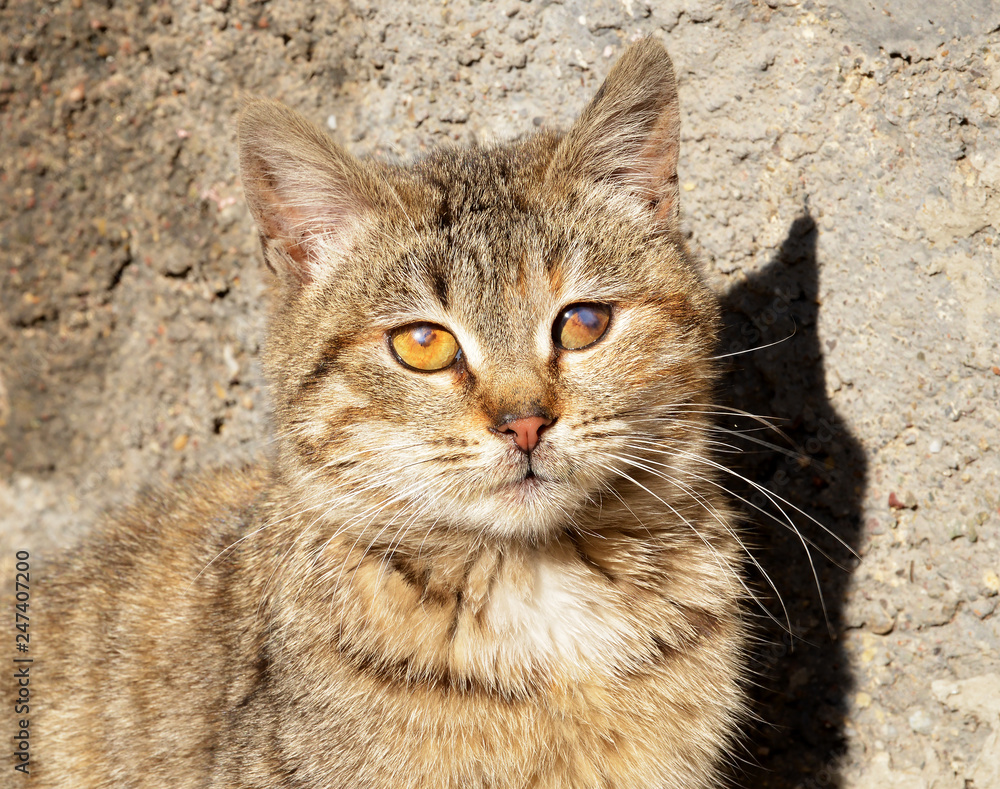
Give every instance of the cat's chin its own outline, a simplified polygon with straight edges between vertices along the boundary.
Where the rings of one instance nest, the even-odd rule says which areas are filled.
[[[474,501],[467,501],[462,508],[462,528],[504,539],[527,540],[535,542],[563,530],[570,521],[572,515],[586,499],[571,483],[550,480],[538,475],[531,474],[486,491]]]

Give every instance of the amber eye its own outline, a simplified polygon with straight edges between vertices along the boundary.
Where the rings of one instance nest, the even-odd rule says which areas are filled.
[[[436,371],[448,367],[455,361],[460,349],[455,337],[442,327],[428,323],[416,323],[397,328],[390,333],[390,344],[397,358],[404,366],[421,371]]]
[[[576,350],[585,348],[597,342],[605,333],[610,322],[611,310],[609,305],[594,303],[581,303],[568,306],[560,313],[553,327],[553,338],[557,346],[567,350]]]

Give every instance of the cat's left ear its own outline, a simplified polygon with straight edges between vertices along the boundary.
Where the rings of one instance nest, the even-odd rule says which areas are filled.
[[[239,147],[241,176],[247,201],[260,233],[266,262],[286,283],[295,287],[313,281],[349,251],[357,237],[372,220],[393,189],[376,165],[359,161],[338,146],[325,134],[299,114],[278,102],[253,98],[245,103],[239,122]]]
[[[655,39],[647,38],[630,46],[613,66],[601,88],[558,146],[550,166],[550,174],[562,173],[618,187],[640,198],[649,205],[652,218],[659,224],[675,228],[679,213],[679,195],[677,173],[680,133],[680,120],[676,80],[670,59],[663,45]]]

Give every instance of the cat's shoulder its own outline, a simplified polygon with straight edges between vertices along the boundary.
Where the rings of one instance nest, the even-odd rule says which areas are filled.
[[[240,469],[219,469],[186,478],[170,486],[151,485],[141,490],[129,504],[106,513],[79,545],[54,559],[55,564],[65,570],[74,566],[81,571],[98,569],[101,575],[121,575],[137,569],[166,571],[175,561],[186,561],[194,554],[204,554],[227,547],[255,522],[254,511],[268,489],[270,472],[264,467],[248,466]],[[66,578],[78,581],[81,575],[72,572]]]
[[[193,521],[205,523],[219,519],[226,520],[230,514],[250,507],[269,486],[270,470],[261,466],[246,466],[238,469],[221,468],[184,478],[170,486],[151,485],[143,489],[130,505],[111,514],[108,519],[111,524],[127,527],[137,522],[154,523],[182,523]]]

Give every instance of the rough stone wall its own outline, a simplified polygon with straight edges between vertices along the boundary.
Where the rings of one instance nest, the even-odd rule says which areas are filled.
[[[28,548],[42,557],[83,530],[96,511],[129,499],[138,488],[213,465],[243,463],[266,454],[267,401],[258,362],[267,283],[237,176],[233,125],[242,94],[278,97],[306,114],[359,154],[407,158],[443,143],[484,141],[571,122],[630,38],[652,34],[665,40],[677,67],[684,118],[681,179],[686,228],[727,308],[731,405],[778,419],[784,438],[744,417],[733,421],[743,453],[733,464],[768,494],[733,479],[733,487],[774,516],[755,515],[750,538],[788,613],[760,573],[761,598],[779,624],[761,614],[759,714],[776,725],[752,733],[737,781],[751,787],[1000,787],[1000,577],[1000,99],[1000,9],[988,0],[885,3],[781,0],[607,0],[306,3],[298,0],[152,3],[0,1],[0,549]],[[780,494],[793,527],[816,547],[801,543],[769,501]],[[839,536],[862,560],[824,535],[825,528]]]

